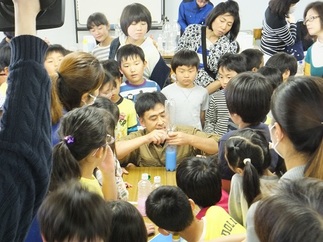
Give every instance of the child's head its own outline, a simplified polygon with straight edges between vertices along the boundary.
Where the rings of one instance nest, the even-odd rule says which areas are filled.
[[[269,67],[265,66],[264,66],[260,68],[259,67],[258,73],[262,74],[272,85],[274,91],[283,81],[283,78],[281,72],[278,68]]]
[[[246,70],[255,72],[264,65],[264,55],[260,50],[256,49],[246,49],[240,53],[245,59],[246,61]]]
[[[203,207],[207,207],[212,206],[219,202],[221,198],[222,194],[221,187],[221,177],[219,169],[217,163],[216,157],[210,157],[206,158],[202,157],[190,157],[184,159],[178,166],[176,172],[176,180],[177,186],[183,190],[185,194],[195,202],[198,206]]]
[[[45,57],[44,65],[49,75],[53,75],[57,73],[58,69],[59,66],[64,56],[66,56],[69,52],[69,51],[65,49],[62,45],[56,44],[49,46],[46,52]]]
[[[218,80],[220,81],[222,88],[226,88],[227,85],[230,80],[238,74],[246,71],[246,65],[245,60],[241,55],[237,54],[236,54],[229,53],[225,54],[219,59],[218,64]]]
[[[115,201],[109,201],[107,204],[108,208],[110,208],[112,212],[112,218],[111,235],[109,241],[118,242],[130,241],[145,242],[147,241],[147,232],[143,218],[139,212],[138,209],[128,202],[120,200]]]
[[[284,241],[288,242],[319,241],[323,241],[323,231],[322,226],[323,222],[323,211],[322,207],[323,201],[323,180],[306,178],[301,179],[297,179],[285,181],[280,184],[279,188],[275,193],[260,201],[255,212],[255,230],[258,237],[261,242],[267,242]]]
[[[267,140],[264,134],[260,130],[246,129],[236,131],[226,142],[225,145],[225,157],[229,166],[231,170],[238,174],[243,175],[243,192],[249,207],[253,201],[260,193],[260,182],[259,177],[263,175],[265,170],[269,167],[271,161],[271,157],[269,149],[269,145]]]
[[[105,70],[105,78],[102,85],[99,90],[99,95],[110,99],[114,102],[116,103],[120,98],[119,94],[120,90],[121,80],[122,82],[122,76],[120,72],[118,62],[114,60],[109,60],[102,62],[102,65]]]
[[[97,42],[103,42],[109,35],[109,23],[106,17],[103,13],[97,12],[90,15],[87,20],[87,28],[95,39],[96,39]]]
[[[71,181],[60,188],[56,191],[49,193],[40,207],[37,214],[43,241],[101,241],[108,242],[111,233],[112,219],[111,209],[107,205],[106,201],[101,196],[86,189],[77,181]]]
[[[177,52],[172,59],[171,63],[171,67],[173,71],[176,75],[176,80],[179,85],[183,87],[192,87],[192,86],[197,75],[198,69],[200,62],[199,58],[196,52],[194,51],[184,49]]]
[[[135,40],[139,39],[143,39],[146,33],[151,29],[152,19],[150,11],[143,5],[139,3],[132,3],[134,4],[127,5],[123,10],[120,19],[120,23],[121,29],[126,36],[130,36],[131,38]]]
[[[0,85],[6,82],[8,74],[9,74],[9,69],[11,54],[11,48],[9,44],[7,44],[0,48]]]
[[[146,201],[146,213],[149,219],[159,227],[159,228],[168,232],[180,232],[187,228],[187,227],[193,223],[194,217],[191,204],[192,200],[189,200],[185,194],[179,187],[171,186],[161,186],[150,193]]]
[[[229,112],[234,123],[239,124],[245,123],[251,125],[256,125],[264,121],[266,116],[269,112],[271,96],[273,91],[271,83],[265,79],[265,77],[258,73],[250,72],[246,72],[238,75],[231,80],[226,88],[226,101]]]
[[[139,85],[143,83],[144,81],[143,76],[146,65],[145,56],[143,50],[139,47],[135,45],[131,44],[127,44],[118,49],[117,54],[117,60],[121,72],[131,84],[135,85]]]
[[[56,145],[53,150],[53,169],[51,177],[51,182],[50,189],[53,190],[57,188],[61,184],[73,178],[77,179],[81,178],[81,172],[82,166],[88,157],[94,157],[96,158],[100,156],[104,158],[106,154],[107,145],[113,145],[114,140],[115,118],[107,111],[103,109],[91,106],[86,106],[79,108],[77,108],[69,112],[63,117],[59,130],[59,135],[62,141]],[[98,158],[97,161],[103,161]]]
[[[270,57],[266,63],[265,66],[276,68],[280,70],[284,81],[288,79],[289,76],[295,76],[295,75],[297,72],[297,59],[292,55],[288,54],[284,52],[279,52]]]
[[[108,98],[99,96],[100,97],[97,97],[93,105],[92,106],[105,109],[106,110],[112,114],[115,119],[115,123],[117,124],[117,121],[118,123],[120,113],[117,104],[116,104],[109,99]]]
[[[103,68],[99,61],[91,54],[83,52],[74,52],[65,56],[60,64],[58,69],[57,90],[59,98],[63,105],[66,110],[69,111],[77,107],[83,106],[85,104],[92,104],[98,94],[98,90],[102,83],[105,76],[105,73]]]
[[[146,128],[147,132],[150,132],[157,128],[160,129],[166,129],[166,125],[167,121],[165,110],[165,103],[166,97],[160,92],[154,92],[152,93],[143,93],[139,95],[135,104],[135,108],[136,112],[139,117],[139,120],[142,126]]]

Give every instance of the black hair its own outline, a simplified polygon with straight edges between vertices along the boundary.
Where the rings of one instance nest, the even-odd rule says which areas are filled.
[[[114,79],[119,78],[122,76],[121,71],[120,73],[118,62],[115,60],[107,60],[100,63],[102,64],[102,65],[105,71],[106,71],[114,77]]]
[[[292,55],[288,54],[284,52],[278,52],[269,58],[266,63],[265,66],[276,68],[277,68],[281,71],[282,75],[286,70],[289,70],[290,72],[290,76],[295,76],[295,75],[297,72],[297,59]]]
[[[256,209],[254,218],[255,230],[258,237],[261,242],[274,242],[278,241],[293,242],[301,242],[305,241],[312,242],[323,241],[323,231],[322,227],[323,223],[323,209],[322,205],[323,201],[323,180],[307,178],[301,178],[303,179],[290,180],[282,182],[275,193],[260,201]]]
[[[151,110],[152,108],[153,110],[156,105],[156,104],[160,104],[165,105],[166,98],[164,94],[160,92],[154,92],[150,93],[143,93],[138,95],[137,100],[135,104],[135,109],[139,117],[143,117],[145,112]]]
[[[3,71],[5,67],[9,67],[10,63],[11,55],[11,48],[9,43],[6,44],[0,48],[0,71]]]
[[[68,241],[96,241],[98,238],[105,242],[109,242],[110,233],[112,225],[112,214],[104,199],[99,195],[89,191],[85,188],[76,180],[63,184],[59,189],[48,194],[48,195],[44,200],[38,211],[37,217],[39,222],[41,232],[47,242]]]
[[[200,62],[200,60],[196,52],[191,50],[184,49],[179,51],[173,56],[171,63],[171,67],[174,72],[176,71],[177,67],[181,66],[196,67],[196,69],[198,69]]]
[[[120,25],[121,29],[126,36],[128,36],[128,28],[133,22],[137,23],[141,21],[146,22],[148,26],[147,28],[147,32],[151,29],[152,21],[152,19],[150,11],[143,5],[139,3],[132,3],[134,4],[127,5],[123,10],[120,19]]]
[[[119,109],[117,104],[113,102],[109,99],[105,97],[98,96],[95,101],[93,105],[92,103],[92,106],[105,109],[106,110],[111,113],[115,120],[116,125],[119,119],[119,115],[120,115]]]
[[[70,51],[64,48],[62,45],[58,44],[52,44],[54,45],[49,45],[46,52],[45,56],[45,60],[49,54],[55,52],[61,53],[64,56],[70,53]]]
[[[252,71],[254,67],[255,68],[259,69],[262,62],[263,62],[263,58],[264,54],[259,50],[258,49],[254,49],[250,48],[251,49],[246,49],[241,52],[240,54],[245,58],[246,62],[246,70],[248,71]]]
[[[134,242],[132,241],[141,242],[146,242],[148,238],[147,237],[147,232],[143,218],[136,207],[128,202],[120,200],[115,201],[109,201],[107,204],[108,208],[110,208],[112,212],[112,218],[111,235],[108,241],[119,242]]]
[[[107,133],[114,137],[115,120],[109,112],[103,109],[91,106],[85,106],[83,107],[74,109],[66,114],[63,118],[58,132],[61,139],[61,142],[54,146],[53,153],[53,168],[51,178],[50,191],[54,190],[63,183],[71,179],[79,179],[81,176],[81,168],[79,162],[90,154],[93,150],[106,145],[106,141]]]
[[[182,231],[192,224],[194,217],[190,204],[189,200],[185,194],[179,187],[171,186],[161,186],[151,192],[146,201],[146,213],[149,219],[159,227],[166,230],[174,232],[178,232]]]
[[[141,47],[132,44],[128,44],[123,46],[118,49],[116,55],[119,66],[121,66],[122,61],[124,60],[128,60],[128,58],[130,58],[139,57],[144,63],[145,61],[145,56],[143,51]]]
[[[276,121],[282,128],[285,134],[290,140],[297,152],[309,155],[310,157],[305,170],[305,176],[323,179],[323,167],[322,163],[323,157],[323,114],[322,110],[323,104],[323,83],[321,78],[310,77],[306,76],[301,76],[299,77],[291,77],[277,88],[274,93],[271,102],[271,109],[274,121]]]
[[[264,66],[260,68],[259,67],[258,73],[262,74],[272,85],[274,91],[282,82],[283,84],[283,79],[281,71],[277,68],[265,66]]]
[[[224,68],[230,71],[234,71],[239,74],[240,73],[244,72],[247,70],[246,67],[246,63],[245,58],[241,55],[239,54],[227,53],[222,56],[221,57],[218,62],[218,70],[222,68]]]
[[[89,30],[96,26],[105,25],[109,25],[109,23],[106,17],[103,13],[97,12],[90,15],[87,20],[87,29]]]
[[[247,128],[241,130],[235,131],[233,135],[225,142],[225,156],[228,163],[233,169],[238,168],[243,169],[243,193],[246,200],[249,206],[254,202],[255,198],[261,194],[260,187],[260,177],[264,175],[264,171],[269,168],[271,162],[271,158],[268,141],[267,140],[264,133],[260,130],[255,130]]]
[[[316,2],[312,2],[307,5],[304,11],[304,21],[306,18],[307,12],[311,9],[315,10],[319,16],[321,27],[322,30],[323,26],[323,5],[322,1],[314,1]]]
[[[239,6],[237,2],[232,0],[228,0],[224,2],[221,2],[215,6],[211,12],[208,15],[206,19],[206,26],[210,29],[212,30],[212,24],[215,19],[219,16],[228,13],[234,18],[234,22],[229,32],[229,36],[230,41],[232,41],[236,39],[240,30],[240,21],[239,10]]]
[[[251,125],[256,125],[263,121],[268,113],[269,112],[271,96],[273,91],[271,83],[267,80],[261,74],[252,72],[245,72],[239,74],[230,80],[230,81],[226,87],[226,96],[225,94],[228,109],[231,114],[236,113],[241,117],[243,122],[253,124]]]
[[[178,166],[176,170],[176,182],[178,187],[182,189],[187,196],[193,200],[198,206],[203,207],[207,207],[212,206],[219,202],[221,198],[222,194],[222,190],[221,177],[219,169],[217,164],[218,162],[216,156],[212,156],[207,158],[197,157],[188,157],[182,160],[182,162]]]
[[[291,5],[299,2],[299,0],[270,0],[268,5],[271,11],[271,12],[276,14],[280,17],[285,17],[288,13]]]

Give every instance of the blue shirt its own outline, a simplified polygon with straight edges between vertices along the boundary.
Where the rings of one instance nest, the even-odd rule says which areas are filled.
[[[204,25],[205,23],[206,18],[211,10],[213,9],[213,4],[209,1],[204,7],[200,8],[198,6],[196,2],[196,0],[185,0],[183,1],[182,1],[179,7],[178,22],[181,28],[181,33],[183,33],[184,32],[186,27],[191,24],[200,24]]]

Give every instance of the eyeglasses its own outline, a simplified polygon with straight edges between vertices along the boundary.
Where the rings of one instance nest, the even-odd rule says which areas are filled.
[[[115,138],[109,134],[107,134],[106,137],[106,142],[103,146],[102,144],[102,147],[105,147],[114,143],[115,142]],[[99,148],[98,147],[92,155],[93,156],[95,156],[100,147]]]
[[[308,23],[306,22],[311,22],[315,20],[316,18],[320,18],[320,16],[312,16],[304,20],[303,24],[305,25]]]
[[[88,94],[90,98],[91,97],[93,99],[93,103],[92,104],[96,101],[97,98],[98,97],[91,94]]]

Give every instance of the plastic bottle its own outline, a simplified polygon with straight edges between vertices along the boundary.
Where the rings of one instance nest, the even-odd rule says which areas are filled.
[[[151,182],[149,181],[149,177],[147,173],[143,173],[141,179],[138,184],[138,194],[137,207],[142,216],[146,216],[145,205],[146,200],[148,196],[151,191]]]
[[[163,50],[163,38],[161,34],[159,34],[157,40],[158,49],[161,53]]]
[[[169,171],[175,171],[176,169],[176,159],[177,147],[173,145],[168,145],[166,148],[166,170]]]
[[[154,190],[159,187],[161,186],[161,177],[159,176],[155,176],[154,178],[154,182],[152,186],[152,190]]]
[[[299,75],[303,75],[304,73],[304,65],[303,60],[299,60],[297,64],[298,64],[297,74]]]

